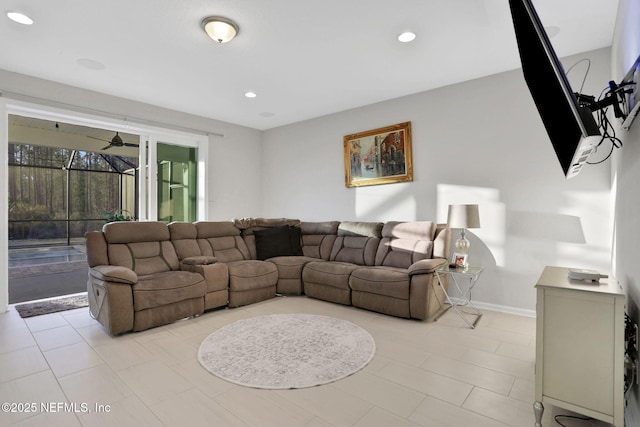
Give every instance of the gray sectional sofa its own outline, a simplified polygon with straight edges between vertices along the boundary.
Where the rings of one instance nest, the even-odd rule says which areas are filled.
[[[91,313],[111,335],[143,330],[200,314],[215,308],[244,306],[281,295],[301,295],[370,310],[398,317],[427,320],[437,316],[444,308],[444,295],[434,274],[435,267],[448,261],[450,230],[429,221],[403,222],[302,222],[298,220],[250,218],[240,220],[166,224],[158,222],[117,222],[106,224],[102,231],[88,232],[86,238],[89,269],[88,292]]]

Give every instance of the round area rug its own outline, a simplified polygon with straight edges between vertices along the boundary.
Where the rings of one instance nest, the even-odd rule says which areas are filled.
[[[325,316],[306,314],[276,314],[237,321],[214,332],[203,341],[199,349],[198,358],[203,367],[220,378],[242,386],[266,389],[285,389],[310,387],[328,383],[347,377],[366,366],[372,359],[375,353],[375,343],[372,336],[362,328],[348,321]]]

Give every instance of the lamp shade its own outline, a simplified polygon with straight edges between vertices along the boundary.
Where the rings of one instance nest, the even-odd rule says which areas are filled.
[[[219,43],[226,43],[233,39],[238,34],[238,26],[232,21],[226,18],[216,16],[203,19],[201,26],[211,39]]]
[[[448,212],[447,226],[450,228],[459,228],[463,229],[474,228],[480,228],[479,211],[477,204],[465,204],[463,205],[449,205]]]

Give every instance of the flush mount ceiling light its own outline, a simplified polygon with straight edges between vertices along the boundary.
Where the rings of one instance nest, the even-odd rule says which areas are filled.
[[[416,34],[412,32],[404,32],[399,35],[398,36],[398,41],[405,43],[411,42],[412,41],[416,38]]]
[[[219,43],[225,43],[231,41],[239,32],[238,26],[232,21],[226,18],[216,16],[204,18],[201,25],[210,38]]]
[[[24,25],[32,25],[34,21],[31,18],[24,14],[17,12],[7,12],[7,17],[13,21]]]

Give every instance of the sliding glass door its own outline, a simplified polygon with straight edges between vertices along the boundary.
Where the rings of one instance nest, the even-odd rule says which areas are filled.
[[[198,197],[197,188],[198,175],[197,170],[197,148],[181,146],[158,142],[157,147],[157,196],[158,220],[165,222],[179,221],[192,222],[197,220],[197,201]]]

